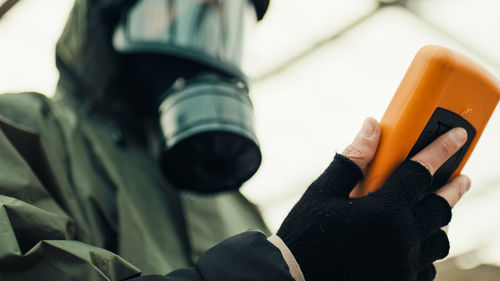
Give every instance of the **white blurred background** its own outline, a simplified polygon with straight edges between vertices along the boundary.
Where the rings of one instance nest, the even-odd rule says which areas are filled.
[[[284,217],[308,186],[326,167],[337,151],[341,152],[357,133],[365,117],[372,116],[379,120],[417,50],[427,44],[437,44],[457,50],[475,59],[491,71],[495,76],[500,77],[500,0],[404,0],[396,1],[356,0],[271,0],[270,8],[264,20],[258,25],[247,47],[243,68],[253,81],[251,94],[257,116],[257,131],[262,146],[263,162],[259,172],[243,187],[243,192],[260,207],[267,222],[275,231]],[[500,280],[500,232],[500,113],[497,109],[463,172],[472,178],[473,186],[471,190],[454,210],[454,218],[450,227],[451,259],[441,265],[439,280]],[[58,76],[54,61],[54,47],[72,5],[73,0],[22,0],[0,19],[0,92],[38,91],[49,96],[53,94]],[[0,0],[0,6],[8,1]]]

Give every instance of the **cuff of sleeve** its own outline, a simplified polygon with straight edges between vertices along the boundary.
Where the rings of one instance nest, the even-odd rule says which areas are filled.
[[[269,243],[270,242],[279,249],[283,257],[289,268],[292,278],[296,281],[305,281],[305,279],[300,267],[295,258],[287,246],[278,235],[273,235],[268,238]]]

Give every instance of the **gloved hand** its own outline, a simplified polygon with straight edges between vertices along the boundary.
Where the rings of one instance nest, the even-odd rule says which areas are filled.
[[[470,182],[466,176],[457,177],[435,194],[428,195],[419,200],[426,189],[430,188],[433,172],[462,146],[466,138],[465,129],[455,129],[442,136],[410,160],[403,162],[381,189],[364,197],[358,198],[349,198],[349,194],[363,175],[363,171],[372,159],[378,144],[380,129],[374,119],[366,120],[364,128],[350,147],[343,153],[347,156],[337,154],[334,160],[326,170],[308,189],[283,222],[277,234],[289,248],[296,259],[307,281],[332,280],[336,281],[353,280],[365,280],[424,281],[433,280],[436,274],[433,262],[446,256],[449,250],[449,244],[446,233],[440,229],[449,223],[451,216],[451,207],[470,186]]]

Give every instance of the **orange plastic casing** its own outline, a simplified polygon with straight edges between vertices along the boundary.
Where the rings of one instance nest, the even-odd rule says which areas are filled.
[[[483,67],[463,55],[448,49],[436,46],[424,46],[416,55],[381,120],[381,140],[376,154],[366,173],[362,182],[351,194],[352,198],[366,195],[381,187],[397,166],[406,159],[436,108],[440,107],[451,111],[459,115],[470,123],[476,129],[476,134],[463,158],[451,177],[456,177],[461,171],[472,152],[477,142],[500,98],[500,82]]]

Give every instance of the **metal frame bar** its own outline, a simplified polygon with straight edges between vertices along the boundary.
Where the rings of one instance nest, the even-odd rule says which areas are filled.
[[[490,63],[494,67],[500,70],[500,66],[496,62],[476,51],[476,49],[445,30],[423,18],[413,10],[407,6],[408,0],[381,1],[379,0],[378,7],[369,13],[357,19],[334,34],[324,39],[317,42],[309,48],[299,53],[282,63],[274,67],[270,70],[252,79],[255,82],[259,82],[270,78],[282,72],[287,68],[301,60],[332,41],[340,37],[345,33],[351,30],[362,23],[383,8],[390,6],[399,6],[404,8],[422,20],[426,24],[463,46],[470,51],[470,53],[479,58]]]
[[[291,58],[268,71],[252,79],[254,81],[260,81],[265,80],[283,71],[290,66],[296,63],[305,57],[306,57],[322,47],[327,44],[351,30],[362,23],[376,13],[379,9],[378,6],[377,8],[363,16],[357,19],[334,34],[328,37],[317,42],[308,49],[297,54]]]
[[[16,4],[20,1],[18,0],[7,0],[7,1],[3,3],[0,7],[0,19]]]

